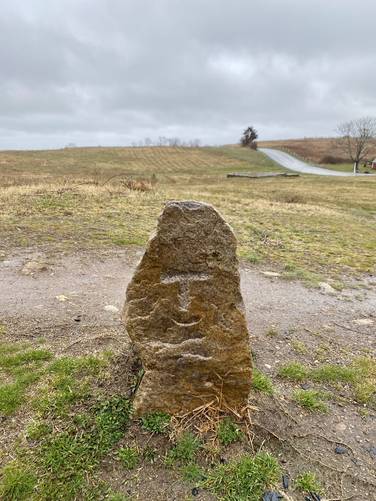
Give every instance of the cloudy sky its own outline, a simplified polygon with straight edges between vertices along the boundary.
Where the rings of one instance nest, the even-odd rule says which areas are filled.
[[[376,0],[57,0],[1,0],[0,19],[0,148],[33,148],[60,147],[70,143],[81,145],[128,145],[148,137],[175,136],[185,139],[200,138],[204,144],[236,143],[243,128],[251,124],[256,126],[262,139],[333,135],[337,124],[341,121],[365,115],[376,115]]]

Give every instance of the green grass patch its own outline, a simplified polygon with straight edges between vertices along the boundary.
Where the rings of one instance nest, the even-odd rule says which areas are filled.
[[[344,367],[336,365],[326,364],[322,366],[311,370],[310,378],[315,381],[331,383],[340,382],[351,383],[355,381],[357,377],[357,371],[352,367]]]
[[[308,379],[313,381],[330,383],[339,382],[353,382],[356,378],[357,374],[353,367],[344,367],[336,365],[326,364],[317,368],[310,368],[298,362],[292,362],[281,367],[278,372],[278,375],[289,380],[300,382]]]
[[[320,383],[331,384],[346,384],[351,387],[356,401],[360,403],[372,406],[376,405],[376,361],[374,357],[365,356],[354,359],[350,365],[346,366],[341,366],[333,364],[325,364],[320,367],[310,368],[298,362],[294,362],[281,366],[278,372],[279,376],[292,381],[299,382],[306,380]]]
[[[274,393],[274,389],[273,384],[271,379],[256,368],[253,368],[252,383],[252,387],[257,391],[265,393],[271,395]]]
[[[142,428],[152,433],[163,434],[167,433],[169,427],[171,416],[163,412],[153,412],[141,417],[140,421]]]
[[[13,368],[32,363],[44,362],[49,360],[53,357],[52,353],[47,350],[41,349],[36,350],[32,350],[24,352],[13,354],[0,354],[0,368],[5,369]]]
[[[197,436],[190,432],[184,432],[179,438],[176,442],[174,446],[168,451],[166,458],[166,465],[171,466],[177,463],[187,464],[193,461],[197,453],[202,447],[202,442]]]
[[[189,464],[182,466],[180,470],[184,480],[187,482],[197,484],[202,481],[205,477],[205,471],[198,465],[194,463],[189,463]]]
[[[42,365],[52,358],[52,354],[46,350],[34,350],[22,351],[30,345],[23,343],[0,343],[0,376],[2,371],[13,379],[10,383],[0,385],[0,415],[8,416],[14,413],[25,401],[25,395],[30,385],[38,381],[41,377],[43,373]]]
[[[294,381],[301,382],[308,378],[309,374],[309,369],[305,367],[305,366],[298,362],[292,362],[283,366],[278,370],[278,374],[280,377]]]
[[[256,253],[251,250],[240,250],[239,253],[240,257],[246,261],[252,264],[258,264],[262,262],[263,261],[263,257]]]
[[[225,465],[220,465],[209,472],[207,480],[203,484],[204,486],[225,501],[238,501],[242,500],[253,501],[259,501],[263,493],[267,488],[271,487],[279,480],[280,474],[280,468],[277,459],[265,452],[259,452],[254,456],[246,455]]]
[[[299,354],[304,355],[308,353],[308,349],[306,345],[302,342],[298,340],[292,340],[291,343],[291,345],[294,351]]]
[[[0,386],[0,414],[7,416],[15,412],[16,409],[24,402],[25,398],[24,396],[25,392],[25,385],[18,383],[12,384],[6,384]]]
[[[121,463],[125,468],[130,470],[135,468],[139,463],[140,461],[140,457],[139,450],[135,447],[121,447],[117,452],[117,457]]]
[[[375,358],[369,357],[359,357],[353,361],[352,366],[357,373],[357,377],[354,384],[354,394],[355,398],[359,403],[374,406],[376,406],[376,362]]]
[[[297,476],[294,483],[296,488],[300,490],[305,493],[313,493],[322,494],[323,490],[321,484],[317,478],[316,474],[312,472],[308,471],[302,473]]]
[[[50,434],[52,431],[52,427],[49,423],[42,421],[32,421],[28,426],[26,430],[26,435],[27,439],[35,441],[38,441]]]
[[[0,362],[4,356],[5,355],[7,355],[19,352],[31,346],[27,343],[18,343],[0,342]]]
[[[302,390],[296,390],[293,395],[293,399],[300,405],[308,410],[312,411],[323,412],[327,412],[328,408],[324,401],[328,399],[327,393],[316,390]]]
[[[59,375],[39,393],[32,403],[35,410],[39,411],[42,415],[46,416],[65,417],[73,405],[90,397],[90,385],[88,379],[78,380],[75,376]]]
[[[226,446],[241,439],[244,436],[241,430],[231,419],[227,417],[220,421],[218,428],[217,434],[219,441],[222,445]]]
[[[44,388],[40,390],[38,396],[34,399],[33,404],[34,408],[45,415],[64,417],[68,412],[71,406],[80,401],[83,401],[90,397],[90,385],[94,377],[99,377],[102,369],[106,367],[108,363],[106,359],[90,356],[84,356],[82,357],[63,357],[55,360],[47,367],[47,373],[50,378]]]
[[[90,380],[99,373],[107,364],[106,360],[90,356],[84,357],[64,357],[54,360],[48,364],[53,356],[49,350],[41,349],[23,351],[26,345],[18,342],[13,345],[3,342],[0,348],[0,370],[12,377],[14,381],[0,386],[0,413],[4,415],[12,415],[25,401],[26,393],[30,385],[37,382],[44,376],[44,385],[32,402],[32,406],[37,410],[47,415],[64,416],[71,406],[77,402],[88,398]]]
[[[74,357],[70,357],[62,357],[58,359],[51,363],[48,369],[50,373],[61,375],[76,375],[81,372],[85,372],[86,375],[97,375],[103,367],[107,367],[108,362],[104,359],[92,356]]]
[[[36,474],[26,468],[21,466],[15,461],[5,466],[2,472],[2,477],[0,483],[0,499],[3,501],[26,501],[30,500],[37,482]]]
[[[0,483],[1,499],[39,499],[43,500],[106,499],[109,491],[106,485],[98,480],[93,475],[101,460],[123,436],[130,419],[131,406],[128,400],[119,396],[114,396],[108,399],[93,394],[92,382],[106,376],[102,369],[108,364],[104,358],[86,357],[64,357],[50,362],[51,354],[43,350],[34,350],[26,352],[13,352],[7,347],[7,355],[3,351],[2,368],[7,371],[11,370],[12,377],[16,378],[16,383],[0,386],[0,413],[10,414],[25,401],[25,392],[30,384],[44,377],[43,384],[33,402],[35,409],[40,413],[27,428],[24,436],[33,443],[18,452],[18,458],[2,471]],[[80,412],[74,412],[74,406],[80,402]],[[39,482],[34,486],[36,477]]]
[[[14,467],[19,474],[41,479],[34,489],[36,499],[46,500],[53,499],[59,500],[88,499],[98,499],[93,494],[97,491],[87,484],[88,480],[98,466],[101,460],[123,436],[129,423],[131,408],[129,401],[122,397],[114,396],[108,400],[99,401],[89,408],[85,419],[80,423],[84,426],[79,426],[73,422],[65,424],[65,430],[54,433],[47,429],[40,435],[40,424],[37,434],[32,430],[32,435],[40,440],[38,446],[22,452]],[[0,490],[5,488],[12,480],[13,470],[4,469]],[[93,497],[88,497],[88,492],[92,492]]]

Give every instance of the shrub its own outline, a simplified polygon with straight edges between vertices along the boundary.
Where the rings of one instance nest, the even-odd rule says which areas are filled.
[[[352,162],[350,160],[332,155],[325,155],[320,159],[319,163],[322,164],[332,164],[332,165],[336,164],[340,164]]]

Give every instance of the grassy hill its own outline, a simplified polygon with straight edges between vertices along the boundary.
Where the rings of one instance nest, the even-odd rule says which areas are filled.
[[[351,160],[347,156],[338,146],[338,144],[334,138],[305,138],[303,139],[277,140],[273,141],[264,141],[259,143],[260,147],[269,147],[283,150],[299,157],[307,161],[334,169],[339,170],[351,171],[353,167]],[[373,160],[376,156],[376,141],[374,141],[370,151],[368,160]]]
[[[374,194],[376,179],[336,179],[308,176],[290,179],[277,178],[257,179],[227,179],[225,174],[235,171],[250,171],[283,170],[261,153],[235,147],[213,148],[80,148],[51,151],[0,152],[0,252],[4,257],[16,247],[46,246],[58,250],[93,249],[111,246],[144,245],[166,200],[173,199],[196,199],[212,203],[234,228],[239,241],[239,255],[252,263],[263,263],[286,271],[289,275],[306,278],[321,274],[330,275],[337,278],[341,275],[373,270],[375,263],[376,238],[374,230],[376,207]]]

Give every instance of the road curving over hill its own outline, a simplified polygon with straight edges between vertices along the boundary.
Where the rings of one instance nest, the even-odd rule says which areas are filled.
[[[354,173],[350,172],[344,172],[327,169],[311,165],[296,158],[283,151],[274,149],[266,148],[259,148],[258,151],[260,151],[266,155],[274,161],[284,167],[290,170],[302,173],[309,174],[331,176],[354,176]],[[356,176],[367,176],[367,174],[356,174]]]

